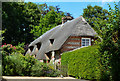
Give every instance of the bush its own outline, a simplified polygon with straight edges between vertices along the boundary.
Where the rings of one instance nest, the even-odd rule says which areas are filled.
[[[7,55],[9,55],[16,50],[16,47],[11,45],[12,44],[6,44],[8,45],[5,44],[1,46],[2,52],[3,53]]]
[[[0,49],[2,49],[2,53],[7,54],[5,55],[9,55],[14,52],[22,53],[22,55],[25,51],[24,48],[19,45],[17,46],[12,46],[12,44],[8,44],[4,43],[6,44],[2,45]]]
[[[17,45],[19,46],[12,46],[11,44],[7,44],[6,46],[6,44],[2,45],[0,49],[2,49],[2,63],[3,64],[2,67],[3,67],[2,71],[3,75],[8,75],[12,76],[10,75],[21,76],[59,76],[59,72],[58,72],[52,68],[50,66],[40,62],[32,56],[29,55],[29,54],[25,56],[21,55],[25,52],[23,48],[24,47],[24,43],[21,44]]]
[[[53,70],[49,68],[49,66],[43,63],[41,63],[36,59],[32,56],[28,55],[24,56],[22,54],[18,53],[14,53],[10,55],[7,55],[3,53],[3,59],[2,57],[3,62],[2,60],[3,64],[2,67],[3,67],[2,71],[4,76],[8,75],[12,76],[10,75],[14,76],[12,75],[17,76],[58,76],[58,73],[56,74],[55,75],[56,71],[57,70]]]
[[[81,48],[81,49],[70,52],[63,53],[61,59],[62,66],[66,66],[64,65],[68,66],[68,75],[71,75],[76,77],[76,78],[91,79],[91,80],[94,79],[99,79],[100,74],[99,65],[99,61],[98,63],[99,59],[98,50],[98,46],[88,46],[90,47]]]
[[[48,65],[44,63],[42,63],[38,61],[38,63],[37,61],[35,65],[33,65],[31,75],[34,76],[41,76],[54,77],[61,75],[60,74],[58,71],[50,67],[52,66],[49,64]]]
[[[16,54],[12,54],[8,56],[7,56],[3,54],[3,61],[2,59],[3,65],[3,75],[20,75],[24,76],[25,75],[29,76],[30,74],[32,65],[36,62],[35,61],[34,57],[30,56],[24,56],[21,54],[20,54],[14,53]]]

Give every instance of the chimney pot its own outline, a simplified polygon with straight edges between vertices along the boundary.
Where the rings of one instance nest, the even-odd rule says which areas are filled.
[[[70,16],[65,16],[67,17],[62,17],[62,23],[63,25],[66,21],[67,23],[67,20],[72,20],[74,18]]]

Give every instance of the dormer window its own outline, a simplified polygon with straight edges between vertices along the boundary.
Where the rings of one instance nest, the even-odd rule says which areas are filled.
[[[38,49],[38,51],[41,47],[41,43],[40,42],[36,44]]]
[[[32,51],[34,47],[35,46],[30,46],[29,49],[30,47],[30,51]]]
[[[54,42],[54,39],[49,39],[51,44],[55,43]]]

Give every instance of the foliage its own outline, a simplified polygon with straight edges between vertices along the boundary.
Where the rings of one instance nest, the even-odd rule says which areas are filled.
[[[31,72],[30,66],[31,68],[34,63],[35,63],[35,59],[34,58],[30,56],[26,56],[26,58],[21,54],[13,54],[9,56],[7,56],[3,54],[3,60],[2,58],[3,64],[2,62],[3,66],[2,64],[3,69],[2,73],[3,71],[3,75],[17,75],[15,76],[19,75],[23,75],[21,76],[26,75],[30,75],[30,70]]]
[[[27,11],[26,11],[28,7],[27,6],[25,3],[21,2],[3,2],[2,5],[2,24],[3,30],[7,30],[6,31],[3,35],[5,37],[3,41],[3,43],[11,43],[13,45],[17,45],[19,41],[20,43],[22,42],[26,42],[24,43],[28,42],[29,44],[29,42],[34,39],[32,39],[33,35],[29,33],[31,29],[30,25],[32,24],[33,25],[37,23],[33,22],[34,19],[31,18],[34,17],[33,13],[34,14],[37,14],[37,9],[29,8],[27,13]],[[29,5],[34,6],[34,5],[28,3]],[[30,10],[32,11],[29,11]],[[32,14],[32,17],[31,16]],[[39,15],[38,16],[39,18]]]
[[[41,17],[40,22],[38,26],[34,26],[34,27],[31,31],[32,34],[33,32],[34,36],[36,36],[37,37],[43,34],[47,31],[58,25],[62,23],[62,18],[64,15],[64,13],[60,14],[61,13],[57,13],[57,11],[52,10],[50,11],[43,17]]]
[[[9,55],[16,50],[16,47],[11,45],[12,44],[7,44],[6,46],[6,42],[5,44],[1,46],[2,51],[0,52],[7,54],[5,55]]]
[[[103,36],[102,34],[103,41],[101,42],[99,52],[100,50],[100,55],[103,59],[100,60],[102,68],[101,66],[101,72],[102,72],[101,76],[101,80],[104,81],[119,81],[120,79],[120,68],[119,70],[120,66],[119,63],[120,57],[119,59],[120,53],[120,18],[119,20],[120,16],[120,12],[118,8],[118,5],[115,4],[115,9],[111,9],[110,4],[109,7],[109,12],[108,21],[106,22],[108,22],[103,28],[102,26],[103,32]]]
[[[0,40],[1,43],[3,39],[4,41],[4,39],[3,35],[2,37],[3,33],[5,33],[5,30],[0,30],[0,35],[1,37]]]
[[[76,77],[76,78],[91,79],[99,79],[100,77],[99,78],[100,74],[99,64],[98,60],[99,60],[98,50],[98,46],[91,46],[83,48],[70,52],[67,52],[62,54],[61,60],[62,66],[66,66],[64,65],[68,66],[68,75],[71,75]]]
[[[14,47],[16,47],[15,53],[16,52],[23,54],[25,53],[24,47],[24,43],[20,43],[22,44],[18,43],[18,45]]]
[[[49,12],[52,10],[56,11],[58,13],[63,14],[63,11],[60,11],[60,10],[59,6],[54,6],[56,7],[52,6],[49,6],[45,3],[43,4],[38,5],[38,9],[39,9],[41,15],[44,16]]]
[[[57,25],[61,23],[61,16],[65,15],[64,14],[62,10],[61,12],[60,9],[58,6],[52,7],[54,6],[49,6],[45,3],[46,4],[38,4],[30,2],[26,3],[24,2],[3,2],[2,5],[2,24],[3,30],[6,30],[4,34],[3,33],[4,38],[3,43],[8,43],[14,45],[18,45],[19,41],[20,43],[24,42],[25,44],[29,43],[35,39],[33,38],[36,38],[41,35],[45,32]],[[54,11],[56,12],[52,12],[52,10]],[[49,22],[49,25],[47,23]],[[52,21],[50,22],[48,21]],[[51,18],[53,19],[50,19]]]
[[[14,53],[10,54],[12,55],[7,55],[4,53],[3,52],[2,65],[3,63],[2,68],[3,68],[2,71],[4,76],[8,75],[13,76],[11,75],[18,76],[58,76],[58,75],[57,71],[49,68],[49,66],[43,63],[41,63],[36,59],[32,56],[28,55],[24,56],[21,54],[16,52]]]
[[[12,44],[8,44],[4,43],[5,44],[1,46],[2,51],[1,52],[7,55],[9,55],[13,53],[14,52],[22,53],[22,55],[25,51],[20,45],[20,44],[17,46],[12,46]]]
[[[44,76],[51,77],[55,77],[60,75],[58,71],[52,68],[50,68],[50,64],[46,64],[38,62],[32,67],[32,70],[31,75],[34,76]]]
[[[86,6],[88,7],[84,9],[83,17],[87,20],[86,21],[91,25],[92,29],[93,27],[94,29],[99,35],[100,36],[104,34],[101,32],[103,32],[102,27],[104,27],[106,24],[108,20],[108,16],[109,14],[108,10],[104,9],[103,8],[99,6],[95,6],[93,7],[89,5],[90,6]],[[101,20],[102,20],[102,21],[101,22]]]
[[[98,29],[96,30],[99,35],[100,35],[103,40],[100,44],[99,55],[100,53],[101,60],[100,58],[101,68],[101,81],[119,81],[120,79],[120,65],[118,64],[120,59],[119,57],[120,55],[120,12],[118,8],[118,4],[117,6],[115,2],[115,6],[114,9],[111,8],[109,4],[108,3],[109,7],[109,11],[108,11],[104,9],[103,11],[102,7],[97,6],[91,7],[93,6],[88,6],[85,10],[84,8],[84,13],[83,15],[87,20],[91,26],[95,29]]]

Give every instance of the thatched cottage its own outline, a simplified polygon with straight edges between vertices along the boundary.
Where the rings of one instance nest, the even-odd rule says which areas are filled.
[[[28,54],[35,55],[35,58],[41,60],[47,61],[48,62],[52,61],[55,62],[55,61],[60,63],[61,55],[62,53],[67,51],[71,51],[75,49],[87,46],[93,45],[93,43],[97,34],[85,20],[81,15],[80,17],[79,17],[75,19],[74,19],[70,17],[66,17],[62,18],[63,20],[62,19],[62,24],[57,26],[52,29],[48,31],[38,38],[32,42],[31,43],[29,46],[29,48],[27,52],[25,53]]]

